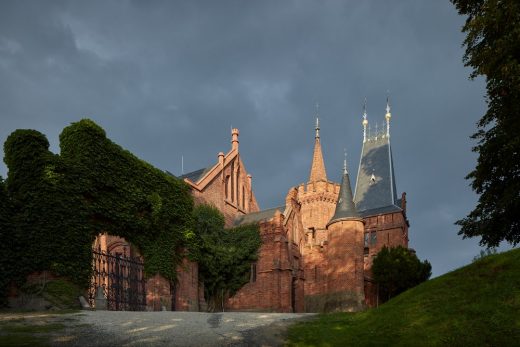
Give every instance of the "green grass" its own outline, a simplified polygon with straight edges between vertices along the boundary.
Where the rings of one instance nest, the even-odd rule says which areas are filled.
[[[386,345],[413,346],[520,346],[520,248],[504,253],[488,256],[469,265],[424,283],[401,294],[378,308],[356,313],[341,313],[320,315],[317,319],[297,324],[288,329],[288,346],[363,346]]]
[[[58,323],[53,323],[33,324],[29,321],[23,318],[8,321],[0,323],[0,346],[49,346],[49,341],[48,334],[61,331],[65,328],[65,325]]]

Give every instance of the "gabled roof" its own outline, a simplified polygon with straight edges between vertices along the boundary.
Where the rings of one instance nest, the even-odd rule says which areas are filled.
[[[251,213],[245,215],[237,216],[234,221],[235,226],[246,224],[254,223],[262,221],[271,219],[275,214],[278,209],[282,214],[285,210],[285,205],[277,207],[268,209],[257,212]]]
[[[203,177],[208,171],[212,169],[212,166],[210,167],[200,169],[181,175],[179,178],[183,179],[186,178],[195,183]]]
[[[381,135],[381,136],[368,139],[363,145],[359,169],[356,184],[355,195],[354,199],[358,212],[396,205],[397,201],[394,172],[390,140],[388,136]]]

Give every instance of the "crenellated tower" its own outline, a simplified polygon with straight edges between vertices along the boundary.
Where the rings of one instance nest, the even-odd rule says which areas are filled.
[[[316,118],[314,148],[310,172],[309,180],[306,184],[302,183],[298,186],[298,200],[301,205],[301,211],[303,227],[307,234],[307,242],[311,245],[321,244],[327,240],[326,229],[326,225],[334,212],[336,202],[339,189],[339,184],[332,182],[327,179],[326,170],[323,158],[320,136],[319,115],[317,111]]]

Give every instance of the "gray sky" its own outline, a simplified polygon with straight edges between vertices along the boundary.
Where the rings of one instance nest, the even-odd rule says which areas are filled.
[[[469,262],[479,252],[478,239],[462,240],[453,223],[472,210],[477,198],[463,178],[475,165],[476,155],[472,153],[470,136],[475,130],[475,123],[485,111],[485,85],[482,79],[469,81],[470,70],[462,65],[464,35],[459,31],[464,21],[448,1],[160,1],[0,1],[0,141],[17,128],[34,128],[47,135],[53,151],[59,153],[59,132],[71,122],[87,117],[101,125],[112,140],[158,168],[180,174],[183,155],[185,172],[214,164],[218,152],[230,150],[230,126],[240,128],[240,150],[247,169],[253,176],[254,191],[262,209],[282,204],[289,188],[308,180],[314,136],[314,104],[319,101],[322,145],[329,179],[340,181],[344,147],[348,149],[351,172],[357,172],[362,140],[361,114],[364,97],[368,99],[368,117],[372,125],[383,122],[386,93],[390,89],[392,113],[391,133],[398,193],[407,191],[411,245],[420,257],[432,262],[434,275],[439,275]],[[0,175],[6,176],[7,168],[1,162]]]

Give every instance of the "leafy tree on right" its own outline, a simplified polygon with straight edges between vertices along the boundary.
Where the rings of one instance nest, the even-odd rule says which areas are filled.
[[[414,251],[401,246],[390,248],[385,246],[379,252],[373,260],[372,271],[373,277],[378,286],[378,295],[381,301],[385,302],[391,298],[427,280],[431,275],[431,265],[426,259],[423,263],[419,260]]]
[[[467,16],[466,22],[462,29],[467,35],[464,44],[466,48],[464,62],[466,66],[473,68],[471,77],[484,76],[486,80],[486,98],[488,109],[477,124],[478,131],[471,137],[479,142],[472,150],[479,154],[476,168],[465,177],[471,181],[471,187],[480,196],[477,205],[468,216],[456,222],[461,228],[458,234],[464,237],[481,237],[480,245],[494,248],[503,240],[515,245],[520,242],[520,2],[516,0],[451,0],[461,15]]]

